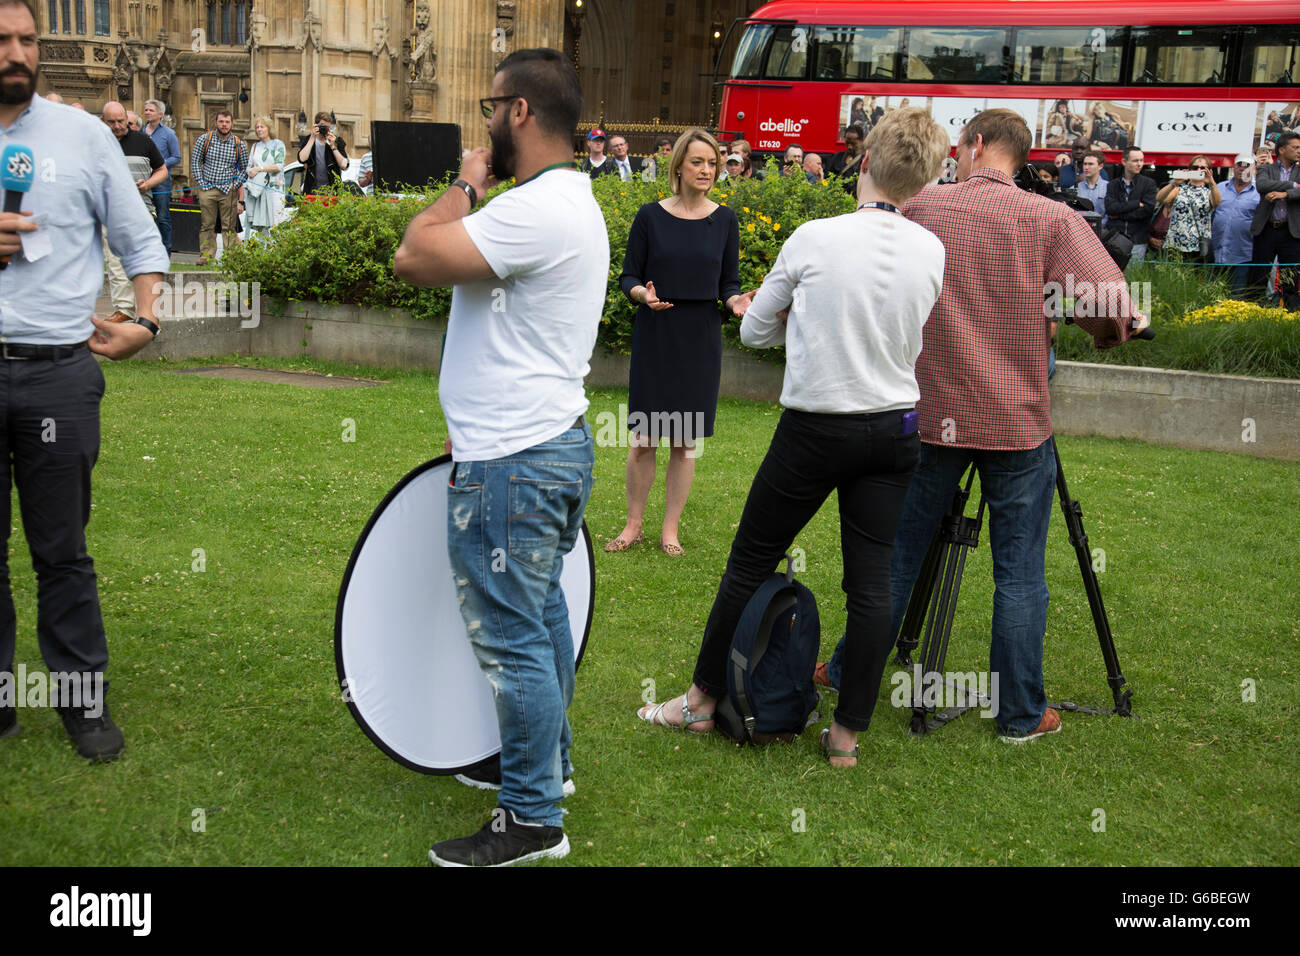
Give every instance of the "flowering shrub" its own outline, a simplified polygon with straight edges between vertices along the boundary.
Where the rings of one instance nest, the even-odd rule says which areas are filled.
[[[424,318],[445,318],[450,306],[450,289],[419,289],[397,279],[392,272],[393,255],[410,220],[444,191],[445,184],[414,191],[397,202],[346,193],[303,198],[293,218],[273,229],[274,241],[255,238],[230,250],[222,259],[224,271],[236,281],[261,281],[262,295],[288,300],[309,298],[330,303],[352,303],[370,307],[404,309]],[[713,200],[734,208],[740,223],[740,276],[743,290],[757,289],[785,239],[802,221],[853,210],[853,198],[833,180],[814,187],[802,179],[778,177],[774,165],[767,180],[723,181],[712,193]],[[630,351],[632,322],[636,307],[624,297],[618,285],[631,224],[640,205],[670,196],[666,176],[648,184],[636,176],[628,183],[609,175],[593,181],[593,192],[605,216],[611,252],[606,301],[598,340],[608,349],[625,354]],[[728,312],[723,334],[738,345],[738,324]],[[489,193],[489,198],[510,187],[503,183]]]
[[[1226,299],[1219,302],[1189,312],[1174,320],[1175,324],[1184,325],[1196,325],[1217,322],[1231,322],[1236,323],[1262,321],[1296,322],[1300,317],[1300,313],[1292,312],[1282,308],[1267,309],[1255,303]]]

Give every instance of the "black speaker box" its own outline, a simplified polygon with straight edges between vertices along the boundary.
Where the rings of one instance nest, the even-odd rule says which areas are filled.
[[[371,147],[376,188],[380,191],[398,191],[398,186],[403,184],[420,187],[438,182],[449,172],[457,172],[461,164],[461,132],[458,124],[440,123],[373,121],[371,125]]]

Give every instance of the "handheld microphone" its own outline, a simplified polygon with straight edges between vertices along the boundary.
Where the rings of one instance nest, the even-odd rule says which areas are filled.
[[[30,190],[34,181],[34,170],[35,166],[33,152],[27,147],[11,143],[0,155],[0,188],[3,188],[5,195],[3,208],[5,213],[16,213],[21,210],[23,195]],[[6,268],[10,257],[4,255],[0,260],[0,270]]]

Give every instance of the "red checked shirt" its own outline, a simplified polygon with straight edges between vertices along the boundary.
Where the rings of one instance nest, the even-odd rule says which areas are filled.
[[[1075,323],[1093,335],[1099,349],[1117,345],[1128,338],[1132,307],[1122,273],[1083,218],[1064,204],[1021,190],[1003,171],[981,167],[962,183],[927,186],[901,208],[905,216],[935,233],[946,249],[943,289],[923,329],[923,346],[914,369],[921,394],[918,406],[921,439],[928,443],[994,450],[1021,450],[1037,447],[1052,434],[1047,374],[1050,323],[1043,305],[1059,283],[1056,299],[1075,298]]]

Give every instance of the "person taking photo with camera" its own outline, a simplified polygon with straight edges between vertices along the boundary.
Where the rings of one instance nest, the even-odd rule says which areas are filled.
[[[329,185],[335,177],[341,177],[341,173],[349,167],[345,141],[334,133],[330,112],[322,111],[315,114],[315,132],[300,139],[298,158],[304,165],[304,178],[303,195],[312,195],[319,189]]]

